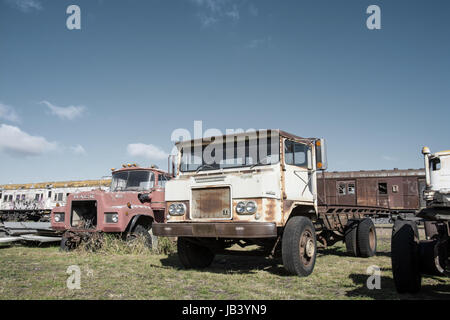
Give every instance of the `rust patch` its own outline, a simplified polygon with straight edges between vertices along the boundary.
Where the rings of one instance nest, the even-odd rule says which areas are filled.
[[[275,221],[276,213],[276,199],[268,198],[270,199],[266,199],[266,203],[264,215],[264,220],[267,221]]]
[[[192,189],[192,214],[191,218],[196,219],[218,219],[231,218],[230,197],[230,187],[216,187],[212,188]]]

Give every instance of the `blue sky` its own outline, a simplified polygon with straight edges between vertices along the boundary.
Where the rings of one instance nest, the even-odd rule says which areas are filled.
[[[57,0],[0,0],[0,183],[18,183],[53,180],[98,178],[110,174],[110,168],[125,162],[136,162],[142,165],[154,163],[165,169],[167,165],[166,154],[172,150],[171,133],[179,127],[192,131],[195,119],[203,121],[203,129],[217,128],[223,131],[228,128],[279,128],[304,137],[323,137],[327,139],[329,170],[354,170],[422,167],[421,147],[425,144],[435,151],[449,148],[450,88],[450,1],[387,1],[343,0],[339,1],[259,0],[135,0],[131,1]],[[381,30],[370,30],[366,27],[367,7],[374,4],[381,8]],[[81,30],[67,30],[67,6],[75,4],[81,8]]]

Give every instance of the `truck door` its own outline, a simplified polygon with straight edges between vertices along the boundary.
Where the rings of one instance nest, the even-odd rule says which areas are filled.
[[[312,174],[310,170],[308,170],[308,166],[311,162],[311,148],[305,144],[300,143],[285,139],[284,142],[284,152],[285,170],[284,174],[285,178],[285,192],[287,200],[294,200],[310,202],[314,201],[312,190]]]

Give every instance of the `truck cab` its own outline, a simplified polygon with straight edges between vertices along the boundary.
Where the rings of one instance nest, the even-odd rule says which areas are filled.
[[[428,147],[423,148],[426,185],[423,195],[426,205],[413,219],[397,219],[393,227],[391,245],[391,256],[393,275],[396,288],[399,293],[416,293],[421,290],[422,275],[440,276],[449,275],[450,255],[450,150],[432,153]],[[425,234],[425,239],[420,240],[417,224],[424,224]]]
[[[432,154],[428,148],[424,147],[422,151],[425,159],[426,183],[426,188],[424,192],[424,198],[427,202],[427,206],[436,208],[441,207],[446,208],[444,207],[450,208],[450,150],[438,152]]]
[[[152,228],[153,222],[164,222],[164,212],[165,208],[164,195],[165,184],[171,178],[169,174],[154,167],[140,167],[135,164],[128,164],[119,169],[112,169],[112,177],[110,191],[98,190],[69,194],[65,206],[56,205],[51,214],[51,225],[54,230],[65,231],[61,243],[61,249],[66,250],[71,249],[95,233],[111,233],[120,235],[125,239],[132,239],[139,235],[144,236],[149,247],[155,246],[156,239],[152,234]]]
[[[324,140],[315,138],[302,138],[280,130],[260,130],[252,132],[248,132],[180,142],[176,144],[178,151],[178,172],[176,178],[166,184],[166,210],[167,222],[154,224],[154,235],[161,236],[178,237],[178,255],[184,267],[206,267],[210,265],[216,253],[223,252],[235,244],[242,246],[258,244],[268,254],[273,254],[280,249],[279,242],[283,238],[283,259],[285,267],[292,273],[305,276],[311,273],[314,267],[316,252],[316,234],[313,222],[317,220],[317,171],[326,169],[326,158]]]

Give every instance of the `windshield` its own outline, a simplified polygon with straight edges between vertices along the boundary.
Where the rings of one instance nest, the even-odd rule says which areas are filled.
[[[148,190],[154,187],[154,174],[150,171],[146,171],[140,170],[138,171],[124,171],[113,174],[112,178],[111,187],[111,192],[122,191],[141,191]]]
[[[248,139],[239,141],[235,138],[222,143],[217,143],[213,142],[209,145],[197,146],[186,146],[181,149],[181,171],[184,172],[205,170],[214,170],[226,168],[236,168],[249,166],[251,167],[255,166],[275,164],[279,162],[279,139],[273,139],[270,137],[262,139]]]

